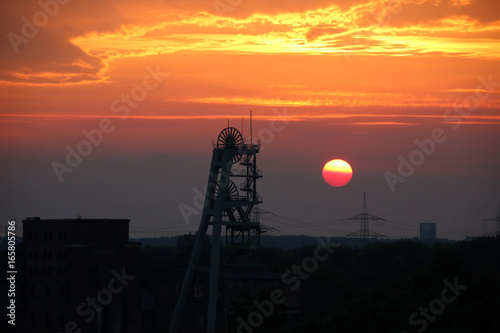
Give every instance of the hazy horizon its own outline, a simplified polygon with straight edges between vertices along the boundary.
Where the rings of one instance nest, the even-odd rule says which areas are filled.
[[[130,218],[130,237],[156,237],[197,231],[201,215],[192,214],[187,223],[179,207],[193,206],[193,200],[206,186],[213,142],[228,124],[239,129],[246,140],[250,137],[249,112],[253,111],[253,137],[263,145],[256,161],[264,176],[256,186],[263,199],[262,210],[273,213],[262,215],[262,223],[277,230],[272,235],[300,234],[341,236],[360,229],[358,224],[345,225],[339,220],[361,213],[363,191],[367,194],[368,212],[388,220],[383,226],[370,225],[370,229],[393,238],[419,236],[419,222],[437,222],[437,237],[455,239],[495,232],[495,222],[487,222],[484,230],[482,220],[495,217],[500,200],[500,3],[485,0],[429,1],[321,0],[309,1],[237,1],[223,10],[211,1],[72,1],[47,9],[34,0],[1,3],[0,100],[0,178],[0,228],[9,220],[37,216],[43,219],[60,218]],[[322,165],[338,157],[351,163],[354,178],[344,187],[331,187],[321,178]]]

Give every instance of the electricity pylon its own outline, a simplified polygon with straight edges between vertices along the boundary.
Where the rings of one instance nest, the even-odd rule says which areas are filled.
[[[486,221],[487,222],[492,222],[490,221],[496,222],[496,231],[492,234],[496,235],[500,235],[500,204],[497,209],[497,215],[498,216],[483,220],[484,225]]]
[[[369,238],[386,238],[387,236],[374,232],[369,230],[369,223],[372,221],[386,221],[385,219],[369,214],[367,208],[366,199],[366,195],[364,191],[363,196],[362,213],[349,218],[343,219],[351,222],[356,221],[360,221],[360,230],[355,232],[350,233],[345,236],[350,237],[354,237],[366,239]]]

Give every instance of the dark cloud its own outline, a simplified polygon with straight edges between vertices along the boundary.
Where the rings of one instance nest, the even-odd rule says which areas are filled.
[[[66,4],[60,4],[56,1],[49,0],[40,2],[28,1],[4,2],[0,11],[0,19],[2,23],[0,30],[3,37],[0,42],[0,79],[10,81],[28,81],[32,83],[56,83],[75,82],[100,79],[97,75],[103,65],[98,57],[89,55],[70,41],[72,37],[83,35],[92,31],[98,32],[111,31],[125,21],[109,3],[94,1],[86,1],[84,6],[79,1],[70,1]]]

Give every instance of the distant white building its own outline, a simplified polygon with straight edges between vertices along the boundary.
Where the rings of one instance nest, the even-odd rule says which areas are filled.
[[[436,223],[420,223],[420,240],[424,242],[435,242],[436,240]]]

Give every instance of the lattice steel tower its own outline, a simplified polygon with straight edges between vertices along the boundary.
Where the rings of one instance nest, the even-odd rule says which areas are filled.
[[[226,260],[228,264],[238,263],[243,264],[252,260],[252,251],[260,248],[260,240],[261,228],[256,205],[262,202],[257,193],[257,180],[262,177],[261,171],[257,169],[256,156],[260,149],[260,144],[246,144],[241,134],[236,128],[228,127],[222,131],[213,147],[213,153],[209,174],[203,213],[193,249],[176,306],[169,331],[171,333],[175,333],[178,327],[201,252],[203,239],[207,232],[208,227],[212,225],[212,233],[207,328],[207,333],[214,333],[216,325],[217,303],[219,275],[222,226],[225,227],[226,244],[227,252]],[[243,181],[240,185],[241,195],[233,179]]]
[[[497,209],[497,215],[498,216],[483,220],[485,224],[485,222],[492,222],[490,221],[496,222],[496,231],[491,234],[496,235],[500,235],[500,204]]]
[[[365,239],[370,238],[379,238],[379,237],[383,238],[388,236],[386,236],[369,230],[369,223],[372,221],[386,221],[385,219],[369,214],[367,208],[366,199],[366,195],[364,191],[363,196],[362,213],[343,220],[351,221],[350,222],[356,221],[360,221],[360,231],[350,233],[345,236],[352,237],[357,237]]]

